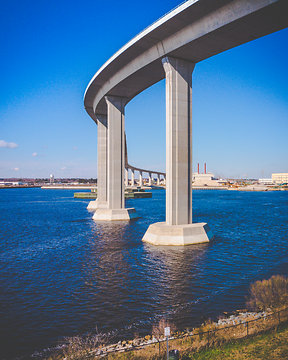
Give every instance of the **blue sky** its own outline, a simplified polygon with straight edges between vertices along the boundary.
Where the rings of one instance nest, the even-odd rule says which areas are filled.
[[[76,0],[0,0],[1,65],[0,100],[0,177],[49,177],[51,172],[57,177],[97,177],[97,127],[84,110],[83,97],[85,89],[93,75],[105,61],[134,36],[161,16],[181,2],[170,0],[120,1]],[[193,76],[193,168],[199,162],[202,169],[205,161],[209,170],[222,177],[270,177],[272,172],[288,172],[288,73],[287,60],[288,30],[286,29],[223,53],[197,64]],[[129,162],[136,166],[165,171],[165,84],[163,80],[139,95],[127,105],[125,118],[128,143]]]

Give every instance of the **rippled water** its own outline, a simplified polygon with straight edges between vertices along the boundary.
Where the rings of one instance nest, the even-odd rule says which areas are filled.
[[[131,199],[127,201],[127,207],[135,207],[141,218],[133,222],[95,223],[86,208],[88,201],[73,199],[73,190],[10,189],[0,191],[0,302],[2,358],[12,358],[18,355],[26,355],[57,343],[65,336],[84,334],[97,326],[100,331],[117,330],[122,337],[149,332],[153,323],[165,316],[182,328],[193,326],[210,317],[215,317],[222,312],[245,306],[245,297],[250,282],[280,273],[287,274],[288,270],[287,250],[288,232],[288,192],[250,192],[199,190],[193,192],[194,222],[207,221],[216,236],[212,243],[183,247],[156,247],[143,243],[141,239],[150,223],[165,220],[165,191],[154,190],[152,199]]]

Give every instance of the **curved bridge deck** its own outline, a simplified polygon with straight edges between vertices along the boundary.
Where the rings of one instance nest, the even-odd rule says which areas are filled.
[[[260,37],[287,27],[288,23],[287,8],[287,0],[219,0],[215,1],[207,0],[188,0],[147,28],[124,46],[102,66],[92,79],[87,88],[84,98],[84,104],[87,111],[92,118],[96,120],[95,114],[107,114],[107,107],[103,96],[109,95],[126,97],[128,101],[144,90],[165,77],[161,59],[166,56],[178,58],[197,63],[219,53]]]

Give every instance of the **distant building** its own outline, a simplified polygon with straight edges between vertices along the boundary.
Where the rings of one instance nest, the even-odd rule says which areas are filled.
[[[273,183],[278,184],[288,183],[288,173],[272,173],[272,179]]]
[[[50,176],[50,184],[53,184],[54,182],[54,176],[52,173]]]
[[[0,181],[0,186],[11,186],[24,185],[24,183],[19,181]]]
[[[192,178],[192,182],[194,186],[221,186],[221,182],[220,184],[218,180],[214,178],[214,174],[210,173],[203,173],[205,174],[197,173],[193,173]]]
[[[272,179],[273,178],[262,178],[258,180],[258,183],[264,185],[273,185],[274,183]]]

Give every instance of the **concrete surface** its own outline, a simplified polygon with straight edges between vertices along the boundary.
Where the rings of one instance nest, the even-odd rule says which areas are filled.
[[[179,246],[196,244],[208,242],[214,237],[209,227],[206,223],[198,223],[182,225],[169,225],[164,222],[159,222],[151,225],[149,227],[143,238],[143,241],[154,245],[165,246]]]
[[[127,100],[123,97],[105,96],[108,110],[107,115],[107,125],[100,134],[100,145],[102,145],[98,151],[98,165],[100,159],[101,169],[101,177],[107,168],[106,176],[102,177],[106,179],[107,187],[106,193],[107,195],[107,201],[103,201],[104,197],[104,181],[99,184],[102,190],[103,199],[98,197],[96,201],[88,205],[88,209],[92,210],[96,209],[92,219],[101,221],[128,220],[137,217],[135,209],[125,209],[124,191],[125,187],[124,182],[125,160],[125,140],[124,109]],[[104,167],[104,156],[100,156],[104,154],[104,146],[106,150],[107,167]],[[104,141],[104,136],[101,136],[107,127],[105,134],[107,141]],[[102,128],[103,123],[99,124]],[[99,193],[100,187],[97,192]]]
[[[107,126],[107,115],[97,115],[98,132],[97,133],[97,160],[98,158],[97,165],[98,169],[97,172],[98,176],[97,181],[97,201],[90,201],[87,207],[88,210],[95,210],[99,207],[107,207],[107,180],[108,182],[107,175],[107,143],[108,139]]]
[[[219,0],[215,1],[207,0],[188,0],[150,26],[130,41],[117,52],[102,66],[89,83],[84,96],[84,106],[91,117],[96,121],[96,114],[107,114],[107,108],[105,100],[106,95],[126,97],[128,101],[147,88],[164,78],[165,74],[162,66],[161,59],[166,56],[180,58],[190,62],[197,63],[219,53],[284,28],[288,26],[288,19],[287,12],[288,4],[287,0]]]
[[[108,169],[107,176],[108,174],[107,182],[108,188],[107,197],[108,209],[120,209],[124,208],[124,163],[125,159],[124,155],[125,145],[124,128],[125,130],[124,117],[124,108],[126,103],[126,99],[121,97],[107,96],[106,99],[108,111],[107,123],[108,125]]]
[[[168,225],[192,224],[192,74],[195,64],[179,59],[166,57],[162,60],[166,75],[166,221]]]
[[[93,220],[100,221],[116,221],[131,220],[137,218],[138,218],[137,214],[134,208],[129,208],[123,209],[125,208],[119,209],[103,209],[97,208],[93,216]]]
[[[90,201],[87,207],[88,210],[94,211],[99,208],[107,208],[107,203],[106,201],[102,202],[99,200],[98,199]]]

